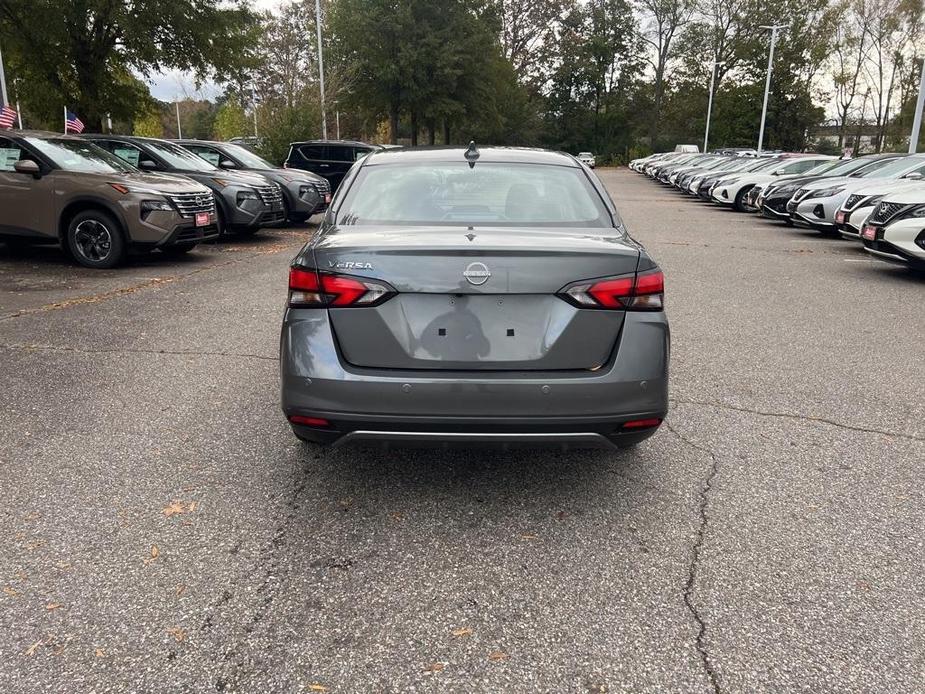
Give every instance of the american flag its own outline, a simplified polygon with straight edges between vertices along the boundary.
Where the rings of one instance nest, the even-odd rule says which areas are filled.
[[[66,117],[65,132],[82,133],[85,127],[83,122],[71,111],[67,110],[66,113]]]
[[[17,117],[17,111],[8,106],[3,106],[0,110],[0,129],[11,129]]]

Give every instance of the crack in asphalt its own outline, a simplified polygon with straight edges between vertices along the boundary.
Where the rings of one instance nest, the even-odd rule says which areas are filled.
[[[711,681],[714,694],[721,694],[719,677],[714,668],[704,641],[707,625],[694,602],[693,597],[701,556],[701,552],[709,520],[707,512],[707,508],[714,481],[718,473],[718,460],[716,455],[710,450],[691,441],[682,435],[666,420],[665,425],[681,442],[692,448],[710,456],[711,462],[709,471],[699,494],[698,512],[699,520],[695,541],[693,545],[683,597],[686,606],[697,626],[695,645],[706,673]]]
[[[130,348],[96,349],[80,348],[69,346],[62,346],[42,344],[30,344],[15,343],[11,344],[0,344],[0,349],[23,351],[45,351],[87,354],[149,354],[153,355],[221,357],[265,360],[275,362],[280,358],[275,355],[271,356],[258,354],[209,351]]]
[[[857,426],[818,416],[794,413],[773,412],[709,401],[703,401],[674,398],[668,398],[671,403],[711,407],[761,416],[802,421],[807,421],[825,424],[838,428],[863,433],[876,434],[921,442],[925,441],[925,437],[918,435]]]
[[[266,619],[282,587],[283,581],[280,577],[282,570],[280,554],[285,548],[286,542],[299,516],[302,498],[305,492],[312,463],[320,458],[320,454],[310,456],[305,452],[283,507],[285,512],[268,540],[264,542],[258,554],[254,569],[262,574],[254,593],[260,598],[240,636],[232,639],[230,644],[225,647],[221,656],[222,674],[214,679],[214,688],[218,691],[237,691],[242,677],[247,675],[245,662],[241,657],[251,635]],[[220,608],[234,598],[232,590],[226,589],[220,598],[214,602],[199,629],[205,631],[212,629]],[[230,587],[236,589],[236,581]]]

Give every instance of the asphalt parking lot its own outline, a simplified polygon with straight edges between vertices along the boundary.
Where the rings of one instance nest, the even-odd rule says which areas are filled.
[[[925,455],[925,278],[867,257],[851,244],[698,203],[626,170],[600,170],[629,226],[665,269],[672,332],[672,408],[667,426],[633,452],[607,452],[317,449],[296,441],[279,412],[276,357],[287,265],[312,228],[270,231],[246,241],[210,246],[181,259],[150,257],[120,270],[99,272],[70,266],[54,249],[10,254],[0,246],[0,350],[4,410],[0,430],[0,692],[510,692],[721,691],[904,692],[925,690],[925,498],[921,471]]]

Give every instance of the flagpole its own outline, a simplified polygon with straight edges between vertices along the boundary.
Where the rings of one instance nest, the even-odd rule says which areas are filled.
[[[5,71],[2,56],[2,51],[0,51],[0,105],[8,105],[7,89],[6,84]]]
[[[63,110],[64,116],[64,133],[66,136],[67,132],[67,106],[64,106]]]
[[[176,109],[176,113],[178,133],[177,135],[178,139],[182,139],[182,133],[180,121],[179,103],[177,100],[175,103]]]
[[[19,96],[19,82],[18,78],[13,78],[13,85],[16,95],[16,109],[17,115],[18,127],[21,131],[23,129],[22,124],[21,110]]]

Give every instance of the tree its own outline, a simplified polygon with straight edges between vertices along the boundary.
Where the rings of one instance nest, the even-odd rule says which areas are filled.
[[[672,44],[681,28],[689,22],[693,13],[693,5],[691,0],[638,0],[646,21],[646,28],[641,36],[654,53],[654,57],[650,57],[650,62],[654,71],[654,96],[649,131],[650,139],[654,147],[658,138],[662,103],[665,91],[665,84],[671,52]]]
[[[505,68],[501,64],[500,27],[489,6],[478,0],[407,0],[401,3],[390,0],[338,0],[331,8],[329,31],[333,37],[330,54],[333,62],[342,68],[345,82],[350,85],[349,100],[352,107],[366,113],[371,122],[388,117],[391,142],[397,142],[403,116],[407,115],[411,144],[416,145],[421,128],[428,130],[428,141],[435,141],[438,125],[443,125],[443,141],[448,142],[454,127],[476,125],[497,129],[503,121],[503,107],[508,96],[504,91],[517,89],[516,83],[503,78]]]
[[[543,50],[553,41],[558,24],[566,10],[567,0],[497,0],[497,12],[501,26],[501,42],[504,58],[509,62],[520,82],[540,79],[541,61],[547,51]]]
[[[163,137],[163,126],[161,121],[161,117],[155,110],[150,110],[136,118],[133,125],[132,134],[141,137],[151,137],[158,138]]]
[[[228,71],[247,56],[248,34],[253,25],[253,14],[244,4],[227,5],[219,0],[69,0],[0,0],[0,38],[10,55],[10,65],[23,84],[23,98],[52,120],[64,104],[79,114],[90,130],[100,130],[105,113],[127,119],[149,107],[147,91],[131,75],[147,76],[161,69],[190,70],[202,79],[213,70]]]
[[[226,101],[217,111],[213,127],[213,134],[216,139],[225,141],[234,137],[238,137],[250,134],[251,126],[243,109],[236,104]]]

